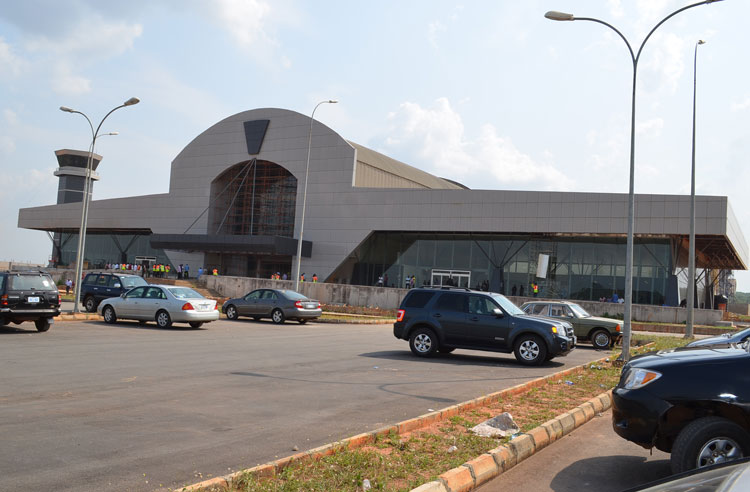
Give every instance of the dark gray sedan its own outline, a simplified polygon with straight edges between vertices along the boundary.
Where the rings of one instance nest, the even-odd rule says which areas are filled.
[[[262,318],[270,318],[275,324],[282,324],[287,319],[297,320],[301,325],[309,320],[313,320],[321,316],[322,310],[318,301],[309,299],[303,295],[292,290],[270,289],[257,289],[242,297],[227,300],[223,305],[223,310],[229,320],[236,320],[241,316],[251,317],[256,321]]]
[[[697,340],[692,342],[687,345],[689,347],[698,347],[721,346],[727,346],[735,343],[739,344],[744,342],[750,338],[750,328],[737,332],[724,333],[724,334],[718,336]]]

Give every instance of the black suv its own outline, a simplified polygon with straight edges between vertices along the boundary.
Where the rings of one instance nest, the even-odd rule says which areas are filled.
[[[402,302],[394,328],[394,337],[409,341],[411,350],[416,355],[425,357],[432,356],[437,352],[448,353],[457,348],[509,353],[514,352],[518,361],[525,365],[538,365],[557,356],[567,355],[574,347],[577,341],[571,328],[566,328],[566,323],[526,315],[516,305],[500,294],[464,289],[442,287],[438,288],[418,288],[410,290]]]
[[[41,271],[33,272],[14,272],[6,271],[0,273],[0,327],[12,322],[18,324],[27,321],[34,321],[38,331],[43,332],[48,331],[53,321],[53,317],[60,314],[61,298],[57,287],[49,275]]]
[[[85,309],[89,312],[96,312],[98,306],[101,301],[108,298],[117,297],[135,287],[140,286],[149,285],[142,277],[135,275],[112,273],[89,273],[86,276],[81,287],[80,298]]]
[[[674,473],[750,456],[750,354],[747,341],[744,346],[736,345],[729,348],[698,347],[676,349],[650,353],[635,357],[623,367],[620,381],[612,393],[612,415],[614,431],[622,437],[648,449],[653,447],[671,454],[671,466]]]

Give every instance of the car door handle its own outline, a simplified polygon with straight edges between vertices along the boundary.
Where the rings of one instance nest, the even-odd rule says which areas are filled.
[[[472,321],[479,321],[479,318],[477,316],[475,316],[469,319]]]
[[[442,316],[440,313],[437,313],[433,314],[433,317],[438,318]]]

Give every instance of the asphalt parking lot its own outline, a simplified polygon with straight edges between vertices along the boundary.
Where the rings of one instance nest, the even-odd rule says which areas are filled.
[[[415,358],[409,351],[407,343],[393,338],[392,325],[296,324],[277,326],[267,322],[221,320],[197,330],[179,327],[166,330],[125,322],[113,326],[98,322],[57,322],[48,333],[37,333],[31,324],[0,327],[0,435],[4,436],[0,452],[1,489],[6,490],[131,490],[135,491],[177,487],[292,454],[295,446],[303,450],[413,417],[604,356],[585,346],[539,369],[520,366],[511,354],[460,351],[432,359]]]

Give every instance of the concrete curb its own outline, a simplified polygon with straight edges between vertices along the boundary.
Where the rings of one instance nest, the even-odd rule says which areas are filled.
[[[55,322],[69,321],[92,320],[100,320],[103,318],[101,316],[95,313],[63,313],[58,316],[54,317]]]
[[[410,492],[451,492],[468,491],[488,481],[588,421],[597,413],[610,408],[611,400],[608,391],[540,426],[511,440],[506,446],[501,446],[441,475],[439,480],[421,485]],[[400,434],[416,430],[457,415],[462,411],[474,409],[499,398],[513,396],[581,371],[587,366],[605,361],[609,356],[599,359],[458,404],[369,432],[361,434],[264,464],[176,489],[185,492],[206,492],[228,488],[235,481],[247,473],[260,477],[268,477],[276,475],[292,462],[321,458],[342,450],[362,447],[392,433]]]
[[[440,475],[438,480],[429,482],[411,490],[411,492],[467,492],[495,478],[530,456],[591,420],[596,415],[611,408],[611,390],[610,390],[541,425],[482,455]]]
[[[340,319],[327,319],[319,318],[314,321],[315,324],[321,323],[330,324],[393,324],[396,319],[361,319],[348,320]],[[103,320],[102,316],[95,313],[63,313],[58,316],[54,317],[55,322],[91,320]],[[226,320],[226,316],[222,314],[220,319]]]

